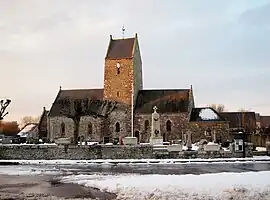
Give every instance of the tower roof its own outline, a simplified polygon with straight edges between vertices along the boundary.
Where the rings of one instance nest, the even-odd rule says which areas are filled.
[[[134,38],[118,39],[112,39],[112,35],[110,38],[110,41],[107,52],[106,59],[115,59],[132,58],[133,56],[133,51],[136,40],[136,35]]]

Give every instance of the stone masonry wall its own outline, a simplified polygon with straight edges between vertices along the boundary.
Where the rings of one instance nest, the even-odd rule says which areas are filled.
[[[84,160],[107,159],[163,159],[202,158],[219,158],[242,157],[244,153],[238,152],[226,152],[222,151],[218,152],[208,152],[192,151],[172,152],[155,150],[150,146],[141,146],[137,147],[131,146],[80,146],[82,147],[74,146],[69,146],[67,149],[62,146],[43,146],[36,145],[32,146],[0,146],[0,160],[55,160],[59,159],[76,160]],[[252,157],[252,151],[247,151],[246,154],[247,157]]]
[[[202,139],[206,139],[213,138],[213,137],[214,131],[216,135],[216,139],[221,142],[232,139],[229,131],[229,126],[228,122],[196,122],[198,123],[193,122],[191,123],[189,123],[189,130],[191,130],[192,134],[192,141],[193,143],[198,142]],[[209,135],[205,135],[208,129],[209,130],[211,131],[211,134]]]
[[[133,59],[107,59],[105,60],[104,81],[104,99],[112,100],[116,100],[116,101],[131,105],[133,78]],[[117,63],[121,64],[120,65],[120,69],[119,67],[120,72],[118,75],[117,71]]]
[[[92,141],[101,141],[102,139],[101,137],[100,139],[101,133],[101,119],[97,118],[97,119],[90,116],[86,116],[81,118],[81,121],[79,131],[79,136],[83,136],[88,139]],[[55,138],[57,138],[61,137],[61,124],[64,123],[65,125],[65,137],[73,137],[74,131],[74,127],[73,120],[69,118],[65,117],[51,117],[47,120],[49,120],[49,132],[51,142],[52,140],[53,142]],[[89,133],[88,126],[90,122],[92,126],[92,133],[90,136]]]
[[[66,149],[62,146],[55,146],[51,147],[47,146],[40,146],[37,145],[33,146],[0,146],[0,160],[8,159],[18,160],[16,159],[27,160],[33,160],[44,159],[48,160],[59,159],[82,160],[87,159],[125,159],[134,158],[132,159],[153,158],[153,149],[150,147],[143,147],[119,146],[110,146],[112,147],[96,146],[93,147],[89,146],[83,146],[79,147],[75,146],[70,146]]]
[[[188,124],[188,113],[171,113],[173,114],[167,113],[160,113],[161,130],[161,134],[165,136],[164,137],[165,141],[176,140],[182,139],[182,132],[185,132]],[[140,142],[144,143],[145,142],[149,142],[149,140],[151,133],[151,125],[152,115],[150,114],[142,114],[136,113],[134,119],[134,131],[139,131],[140,135]],[[166,126],[168,119],[171,123],[171,131],[167,131]],[[146,131],[145,129],[145,121],[148,120],[149,122],[149,127]]]

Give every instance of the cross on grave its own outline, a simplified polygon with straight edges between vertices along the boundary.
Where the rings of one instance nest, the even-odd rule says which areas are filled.
[[[155,106],[154,105],[153,109],[155,113],[156,113],[156,112],[158,108]]]

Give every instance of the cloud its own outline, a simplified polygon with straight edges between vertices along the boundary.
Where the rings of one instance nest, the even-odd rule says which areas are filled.
[[[172,0],[167,3],[156,0],[130,2],[123,0],[116,1],[110,0],[99,1],[81,0],[79,3],[75,0],[20,1],[16,0],[0,0],[0,66],[5,66],[5,75],[1,80],[8,84],[0,91],[6,96],[13,97],[11,116],[16,113],[39,113],[43,105],[50,106],[60,85],[66,88],[87,88],[103,86],[103,72],[104,58],[111,33],[115,37],[121,37],[121,26],[125,24],[127,37],[132,36],[138,31],[141,51],[143,59],[143,68],[144,84],[146,88],[186,88],[193,84],[197,96],[196,100],[198,104],[206,102],[213,103],[225,102],[236,107],[240,104],[232,91],[244,91],[242,96],[251,96],[251,91],[247,91],[248,84],[252,84],[252,93],[256,93],[257,99],[253,99],[247,104],[251,105],[257,102],[263,102],[265,85],[269,83],[268,78],[270,60],[269,17],[269,0],[254,1],[250,0],[238,0],[218,1],[214,0],[196,1]],[[34,106],[26,103],[34,98],[36,100]],[[205,96],[205,90],[210,91]]]

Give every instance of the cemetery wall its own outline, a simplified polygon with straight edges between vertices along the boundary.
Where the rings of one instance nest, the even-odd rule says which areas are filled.
[[[30,146],[6,146],[2,145],[4,146],[0,146],[0,160],[15,160],[19,159],[30,160],[40,160],[45,159],[49,160],[58,159],[83,160],[85,159],[89,160],[94,159],[144,159],[167,158],[219,158],[240,157],[244,156],[242,152],[220,151],[215,152],[193,151],[169,152],[165,149],[161,150],[155,150],[150,146],[142,146],[138,147],[130,146],[100,146],[102,145],[94,146],[83,146],[79,147],[75,146],[70,146],[66,148],[62,146],[42,146],[36,145]],[[252,151],[247,151],[246,156],[248,157],[252,156]]]

